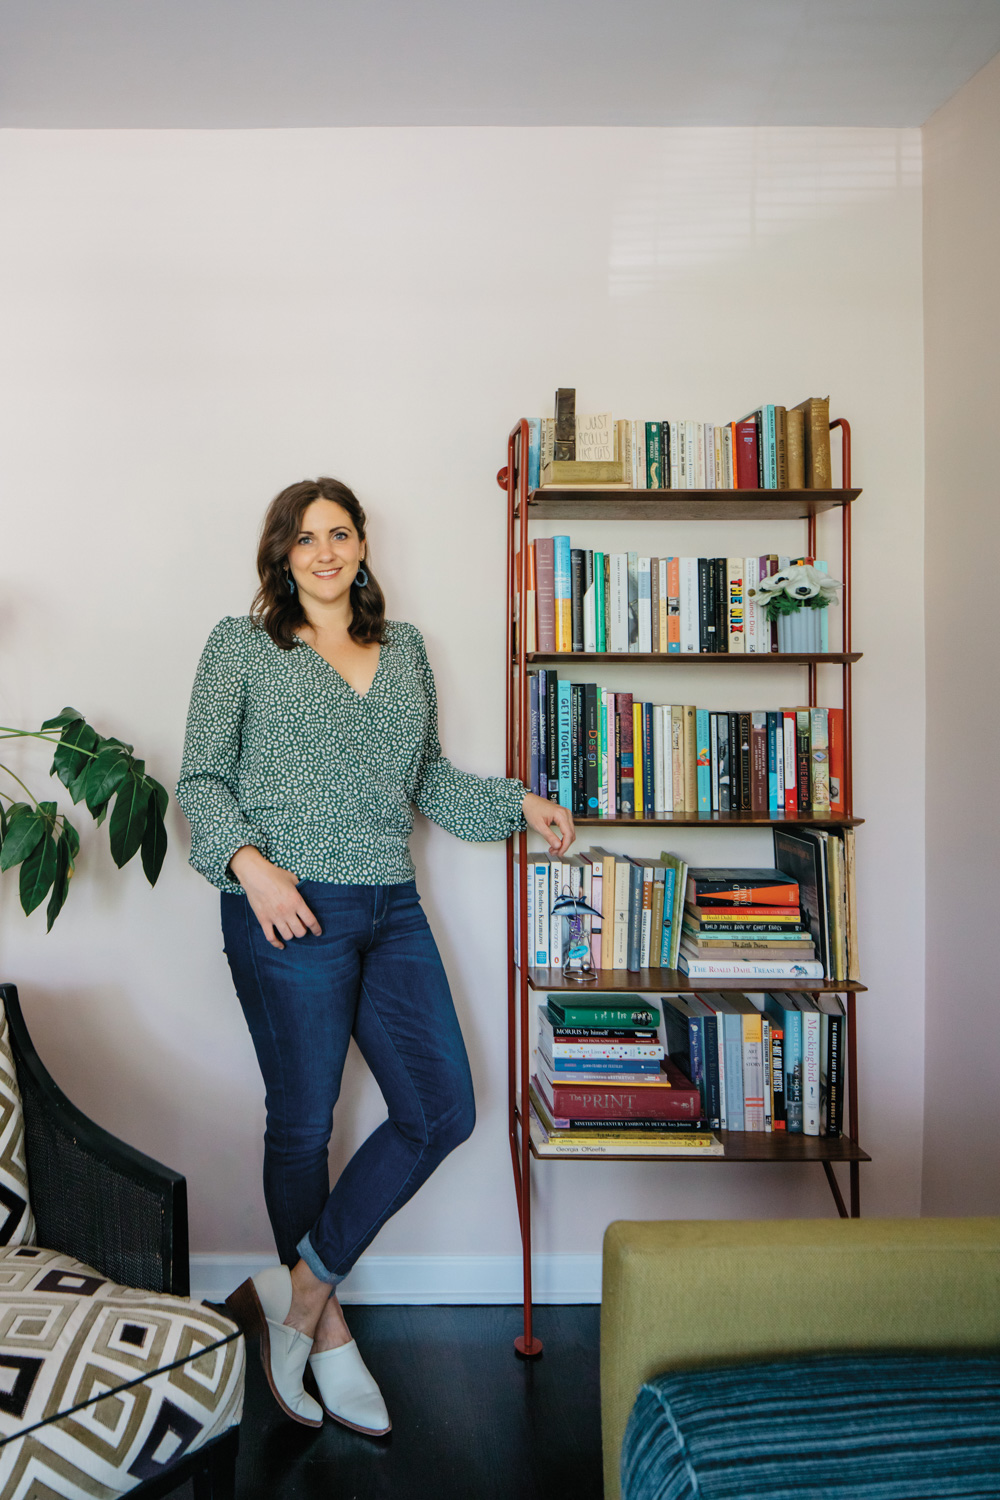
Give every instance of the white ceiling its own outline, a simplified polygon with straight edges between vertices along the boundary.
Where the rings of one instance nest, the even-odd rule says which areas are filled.
[[[1000,0],[0,0],[0,126],[46,128],[231,128],[366,125],[918,125],[1000,50]]]

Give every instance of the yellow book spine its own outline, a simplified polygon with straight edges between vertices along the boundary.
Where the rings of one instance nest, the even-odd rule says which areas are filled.
[[[557,653],[564,652],[568,653],[572,651],[571,599],[555,599],[555,645]]]

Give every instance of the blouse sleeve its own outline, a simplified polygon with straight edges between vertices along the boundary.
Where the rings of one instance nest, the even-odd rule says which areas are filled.
[[[244,656],[230,620],[222,620],[212,632],[200,660],[191,697],[180,776],[176,790],[177,801],[191,824],[191,865],[221,891],[239,893],[242,888],[228,873],[229,860],[237,850],[250,844],[264,852],[264,841],[241,814],[238,801],[238,774],[245,700]]]
[[[421,635],[414,631],[417,664],[424,683],[429,712],[424,751],[418,773],[413,802],[420,812],[447,831],[465,840],[479,842],[502,840],[527,827],[520,808],[527,791],[520,781],[501,777],[484,778],[455,768],[441,752],[435,682]]]

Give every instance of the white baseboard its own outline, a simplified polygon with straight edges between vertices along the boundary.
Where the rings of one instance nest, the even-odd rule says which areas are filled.
[[[364,1256],[337,1291],[342,1303],[366,1305],[519,1304],[522,1297],[520,1256]],[[601,1291],[601,1256],[597,1254],[538,1254],[533,1257],[533,1298],[538,1304],[569,1304],[600,1303]],[[255,1254],[195,1253],[191,1255],[192,1296],[220,1302],[239,1283],[275,1261],[273,1257]]]

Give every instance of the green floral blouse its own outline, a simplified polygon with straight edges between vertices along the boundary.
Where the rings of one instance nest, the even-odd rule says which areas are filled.
[[[215,626],[202,655],[192,693],[177,799],[192,827],[191,865],[222,891],[239,893],[242,889],[227,871],[236,850],[252,844],[274,863],[295,872],[299,879],[345,884],[396,884],[415,877],[408,846],[413,806],[445,829],[469,841],[497,841],[524,827],[521,806],[526,790],[518,780],[481,777],[455,769],[440,752],[434,680],[420,632],[408,623],[388,621],[375,677],[368,692],[360,697],[324,658],[302,640],[286,652],[247,617],[228,617]]]

